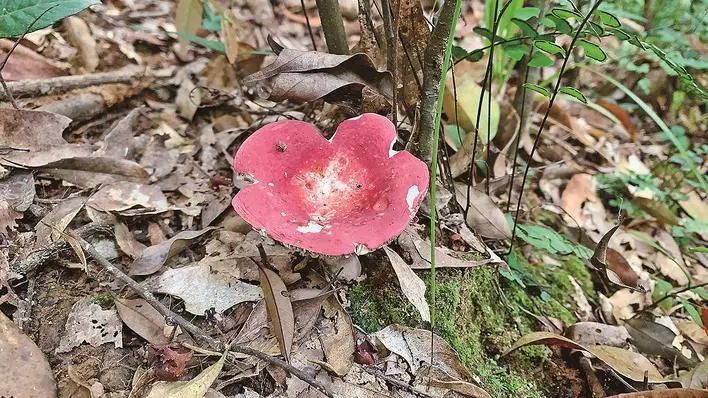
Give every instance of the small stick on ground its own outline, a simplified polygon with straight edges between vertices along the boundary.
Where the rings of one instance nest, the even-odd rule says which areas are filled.
[[[72,76],[63,76],[52,78],[37,80],[25,80],[8,82],[7,86],[12,92],[17,97],[23,96],[28,97],[33,97],[66,92],[76,89],[108,84],[132,83],[144,78],[165,79],[172,76],[172,70],[168,69],[163,69],[151,71],[143,67],[133,68],[132,67],[116,71]],[[0,92],[0,100],[8,100],[8,95],[4,92]]]
[[[68,235],[72,236],[81,246],[85,252],[91,256],[97,263],[131,288],[170,322],[179,325],[184,330],[215,348],[223,350],[226,344],[210,336],[203,330],[190,322],[180,315],[172,311],[161,302],[145,287],[141,285],[98,253],[95,248],[75,232],[67,231]],[[283,369],[307,383],[330,398],[334,397],[333,393],[325,386],[305,372],[279,359],[257,350],[247,347],[232,345],[229,350],[239,353],[252,356]]]

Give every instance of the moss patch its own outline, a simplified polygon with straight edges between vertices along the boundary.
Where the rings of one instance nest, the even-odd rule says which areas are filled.
[[[469,370],[480,377],[483,387],[494,397],[544,397],[543,387],[533,376],[547,358],[549,351],[544,347],[529,347],[499,361],[500,354],[509,347],[522,335],[538,329],[538,322],[524,311],[557,318],[570,323],[576,322],[574,314],[575,305],[571,297],[575,291],[567,275],[572,275],[586,293],[592,291],[592,282],[583,262],[575,257],[563,260],[560,265],[532,264],[518,256],[512,272],[502,277],[492,269],[483,267],[469,270],[439,269],[438,274],[435,313],[435,329],[458,353]],[[401,294],[395,278],[389,267],[374,266],[367,270],[369,279],[349,289],[350,306],[348,310],[356,324],[367,332],[373,332],[392,324],[401,324],[413,327],[427,328],[416,311]],[[420,273],[423,280],[429,279],[427,273]]]

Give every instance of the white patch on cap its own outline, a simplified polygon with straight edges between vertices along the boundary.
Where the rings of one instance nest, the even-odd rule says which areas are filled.
[[[270,181],[267,185],[270,187],[274,187],[275,185],[271,182]]]
[[[282,217],[286,217],[288,215],[284,212],[282,212],[280,213]]]
[[[349,119],[349,120],[353,120],[352,121],[360,119],[363,115],[360,115]]]
[[[322,231],[325,227],[315,222],[311,221],[305,226],[299,226],[297,229],[298,232],[305,233],[318,233]]]
[[[413,185],[408,189],[406,197],[406,201],[408,206],[409,212],[412,213],[414,212],[414,204],[415,200],[418,196],[420,193],[419,189],[417,185]]]
[[[331,143],[336,135],[336,130],[335,132],[330,138],[328,141]]]
[[[395,154],[399,152],[393,149],[393,148],[397,140],[397,138],[395,135],[391,142],[389,150],[389,158],[390,158],[395,155]]]

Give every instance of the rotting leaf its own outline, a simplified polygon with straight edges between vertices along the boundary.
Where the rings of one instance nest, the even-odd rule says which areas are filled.
[[[705,391],[708,387],[708,360],[703,360],[700,364],[689,371],[682,374],[678,378],[682,386],[686,388],[691,388],[702,389]]]
[[[158,382],[154,384],[146,398],[203,398],[211,386],[220,374],[226,359],[228,352],[228,346],[217,363],[206,368],[197,376],[193,379],[188,381],[164,382]]]
[[[90,296],[77,301],[73,306],[66,322],[64,333],[56,350],[57,353],[67,352],[85,342],[90,344],[95,347],[105,343],[113,343],[116,348],[122,348],[122,323],[115,309],[104,310]]]
[[[14,229],[15,225],[15,219],[20,218],[23,212],[27,210],[33,202],[35,195],[35,182],[31,172],[16,170],[11,175],[0,180],[0,233],[4,233],[6,229]]]
[[[198,231],[183,231],[168,240],[156,245],[147,248],[135,259],[130,268],[130,274],[143,276],[152,274],[158,271],[165,263],[170,258],[180,253],[189,247],[196,240],[206,234],[217,228],[209,227]]]
[[[244,79],[244,84],[253,84],[258,82],[270,90],[268,97],[272,101],[291,100],[297,102],[304,102],[313,101],[321,98],[328,102],[351,101],[362,101],[362,90],[367,87],[386,98],[392,98],[392,85],[390,73],[378,71],[369,57],[362,53],[351,55],[339,55],[310,51],[304,51],[284,48],[279,51],[275,46],[274,50],[278,55],[277,59],[271,64]],[[271,47],[278,45],[271,41]]]
[[[677,388],[675,389],[660,389],[649,391],[642,391],[609,396],[607,398],[708,398],[708,392],[704,390],[681,388]]]
[[[398,237],[398,242],[402,249],[406,251],[412,260],[411,269],[430,269],[431,265],[431,257],[430,242],[421,238],[413,228],[409,227]],[[502,261],[487,247],[487,253],[491,257],[481,260],[467,260],[454,257],[450,254],[454,254],[462,256],[471,254],[466,252],[456,252],[444,247],[436,247],[436,267],[445,268],[471,268],[490,263]]]
[[[28,336],[22,333],[9,318],[0,311],[0,375],[0,395],[11,397],[26,397],[30,390],[33,397],[56,397],[57,389],[52,370],[43,353]]]
[[[385,245],[384,250],[389,259],[398,279],[401,290],[404,295],[418,311],[423,321],[430,322],[430,311],[429,306],[425,298],[426,287],[424,281],[418,277],[408,264],[393,250]]]
[[[290,354],[293,342],[295,325],[292,304],[286,287],[279,275],[277,273],[263,265],[259,265],[261,287],[266,304],[267,311],[271,321],[271,331],[276,337],[278,341],[281,353],[288,362],[290,361]]]
[[[636,347],[643,352],[654,355],[658,355],[670,362],[676,361],[680,365],[684,367],[695,367],[698,363],[697,356],[693,349],[683,339],[677,340],[677,336],[672,330],[665,326],[658,323],[639,318],[633,318],[625,321],[625,326],[632,337],[633,342]]]
[[[664,382],[663,378],[654,365],[646,358],[640,354],[627,350],[615,347],[598,345],[592,346],[584,346],[558,334],[547,332],[533,332],[523,336],[511,347],[504,352],[501,356],[505,356],[522,347],[529,345],[546,345],[559,346],[565,348],[576,349],[588,352],[594,355],[601,361],[625,377],[637,382],[643,382],[646,371],[648,375],[648,381],[651,383],[660,383]]]

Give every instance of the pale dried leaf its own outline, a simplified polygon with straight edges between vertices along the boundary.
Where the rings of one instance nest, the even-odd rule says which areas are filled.
[[[115,303],[118,314],[123,322],[127,326],[141,337],[151,344],[158,345],[169,344],[171,336],[176,326],[168,326],[163,315],[143,299],[122,299],[116,298]]]
[[[511,238],[511,230],[505,217],[503,212],[499,209],[489,196],[478,190],[473,188],[469,189],[470,199],[469,201],[470,205],[468,212],[466,221],[470,228],[479,235],[487,238],[501,240]],[[459,204],[464,208],[467,203],[467,198],[468,190],[466,185],[462,184],[455,184],[456,198]]]
[[[163,382],[158,382],[154,384],[146,398],[203,398],[206,394],[211,386],[220,374],[226,359],[228,351],[225,351],[219,361],[205,369],[197,376],[193,379],[189,381]]]
[[[267,311],[271,321],[271,331],[276,337],[278,341],[281,353],[288,363],[290,360],[290,354],[292,347],[295,325],[292,304],[286,287],[279,275],[275,272],[263,266],[259,266],[261,287],[266,304]]]
[[[164,212],[168,210],[168,204],[167,199],[158,186],[152,185],[146,185],[123,181],[102,186],[99,190],[90,197],[87,204],[97,210],[107,212],[114,212],[125,215],[154,214]]]
[[[239,303],[249,301],[258,301],[261,297],[261,289],[256,286],[245,283],[231,275],[224,272],[213,272],[208,265],[198,265],[166,270],[157,280],[155,290],[159,293],[167,294],[181,298],[184,302],[185,310],[191,314],[203,316],[207,310],[212,308],[219,314]]]
[[[96,41],[93,37],[87,24],[79,16],[71,16],[64,19],[62,23],[68,39],[74,46],[78,48],[81,64],[86,71],[90,72],[94,72],[97,68],[99,64],[99,60]]]
[[[116,348],[122,348],[122,324],[115,309],[103,310],[99,304],[95,303],[93,297],[85,297],[74,304],[68,317],[62,338],[56,350],[57,353],[67,352],[85,342],[90,344],[95,347],[107,343],[113,343]]]
[[[0,394],[4,396],[13,397],[56,397],[57,389],[52,370],[43,353],[32,340],[16,327],[13,322],[0,311],[0,375]]]
[[[86,199],[81,197],[75,197],[66,199],[57,204],[36,226],[36,234],[37,238],[35,247],[44,247],[55,241],[61,237],[60,231],[64,231],[84,206]]]
[[[149,275],[158,271],[165,263],[170,258],[180,253],[186,249],[199,238],[216,229],[212,227],[197,231],[183,231],[171,238],[156,245],[146,248],[134,261],[130,268],[130,275]]]
[[[116,242],[121,250],[130,257],[134,259],[140,256],[147,246],[137,241],[130,229],[123,222],[117,221],[114,226],[114,230]]]
[[[389,259],[392,266],[396,274],[403,294],[418,311],[423,321],[430,322],[430,310],[427,302],[425,298],[426,287],[424,281],[418,277],[408,264],[394,251],[388,247],[384,247],[384,250]]]

